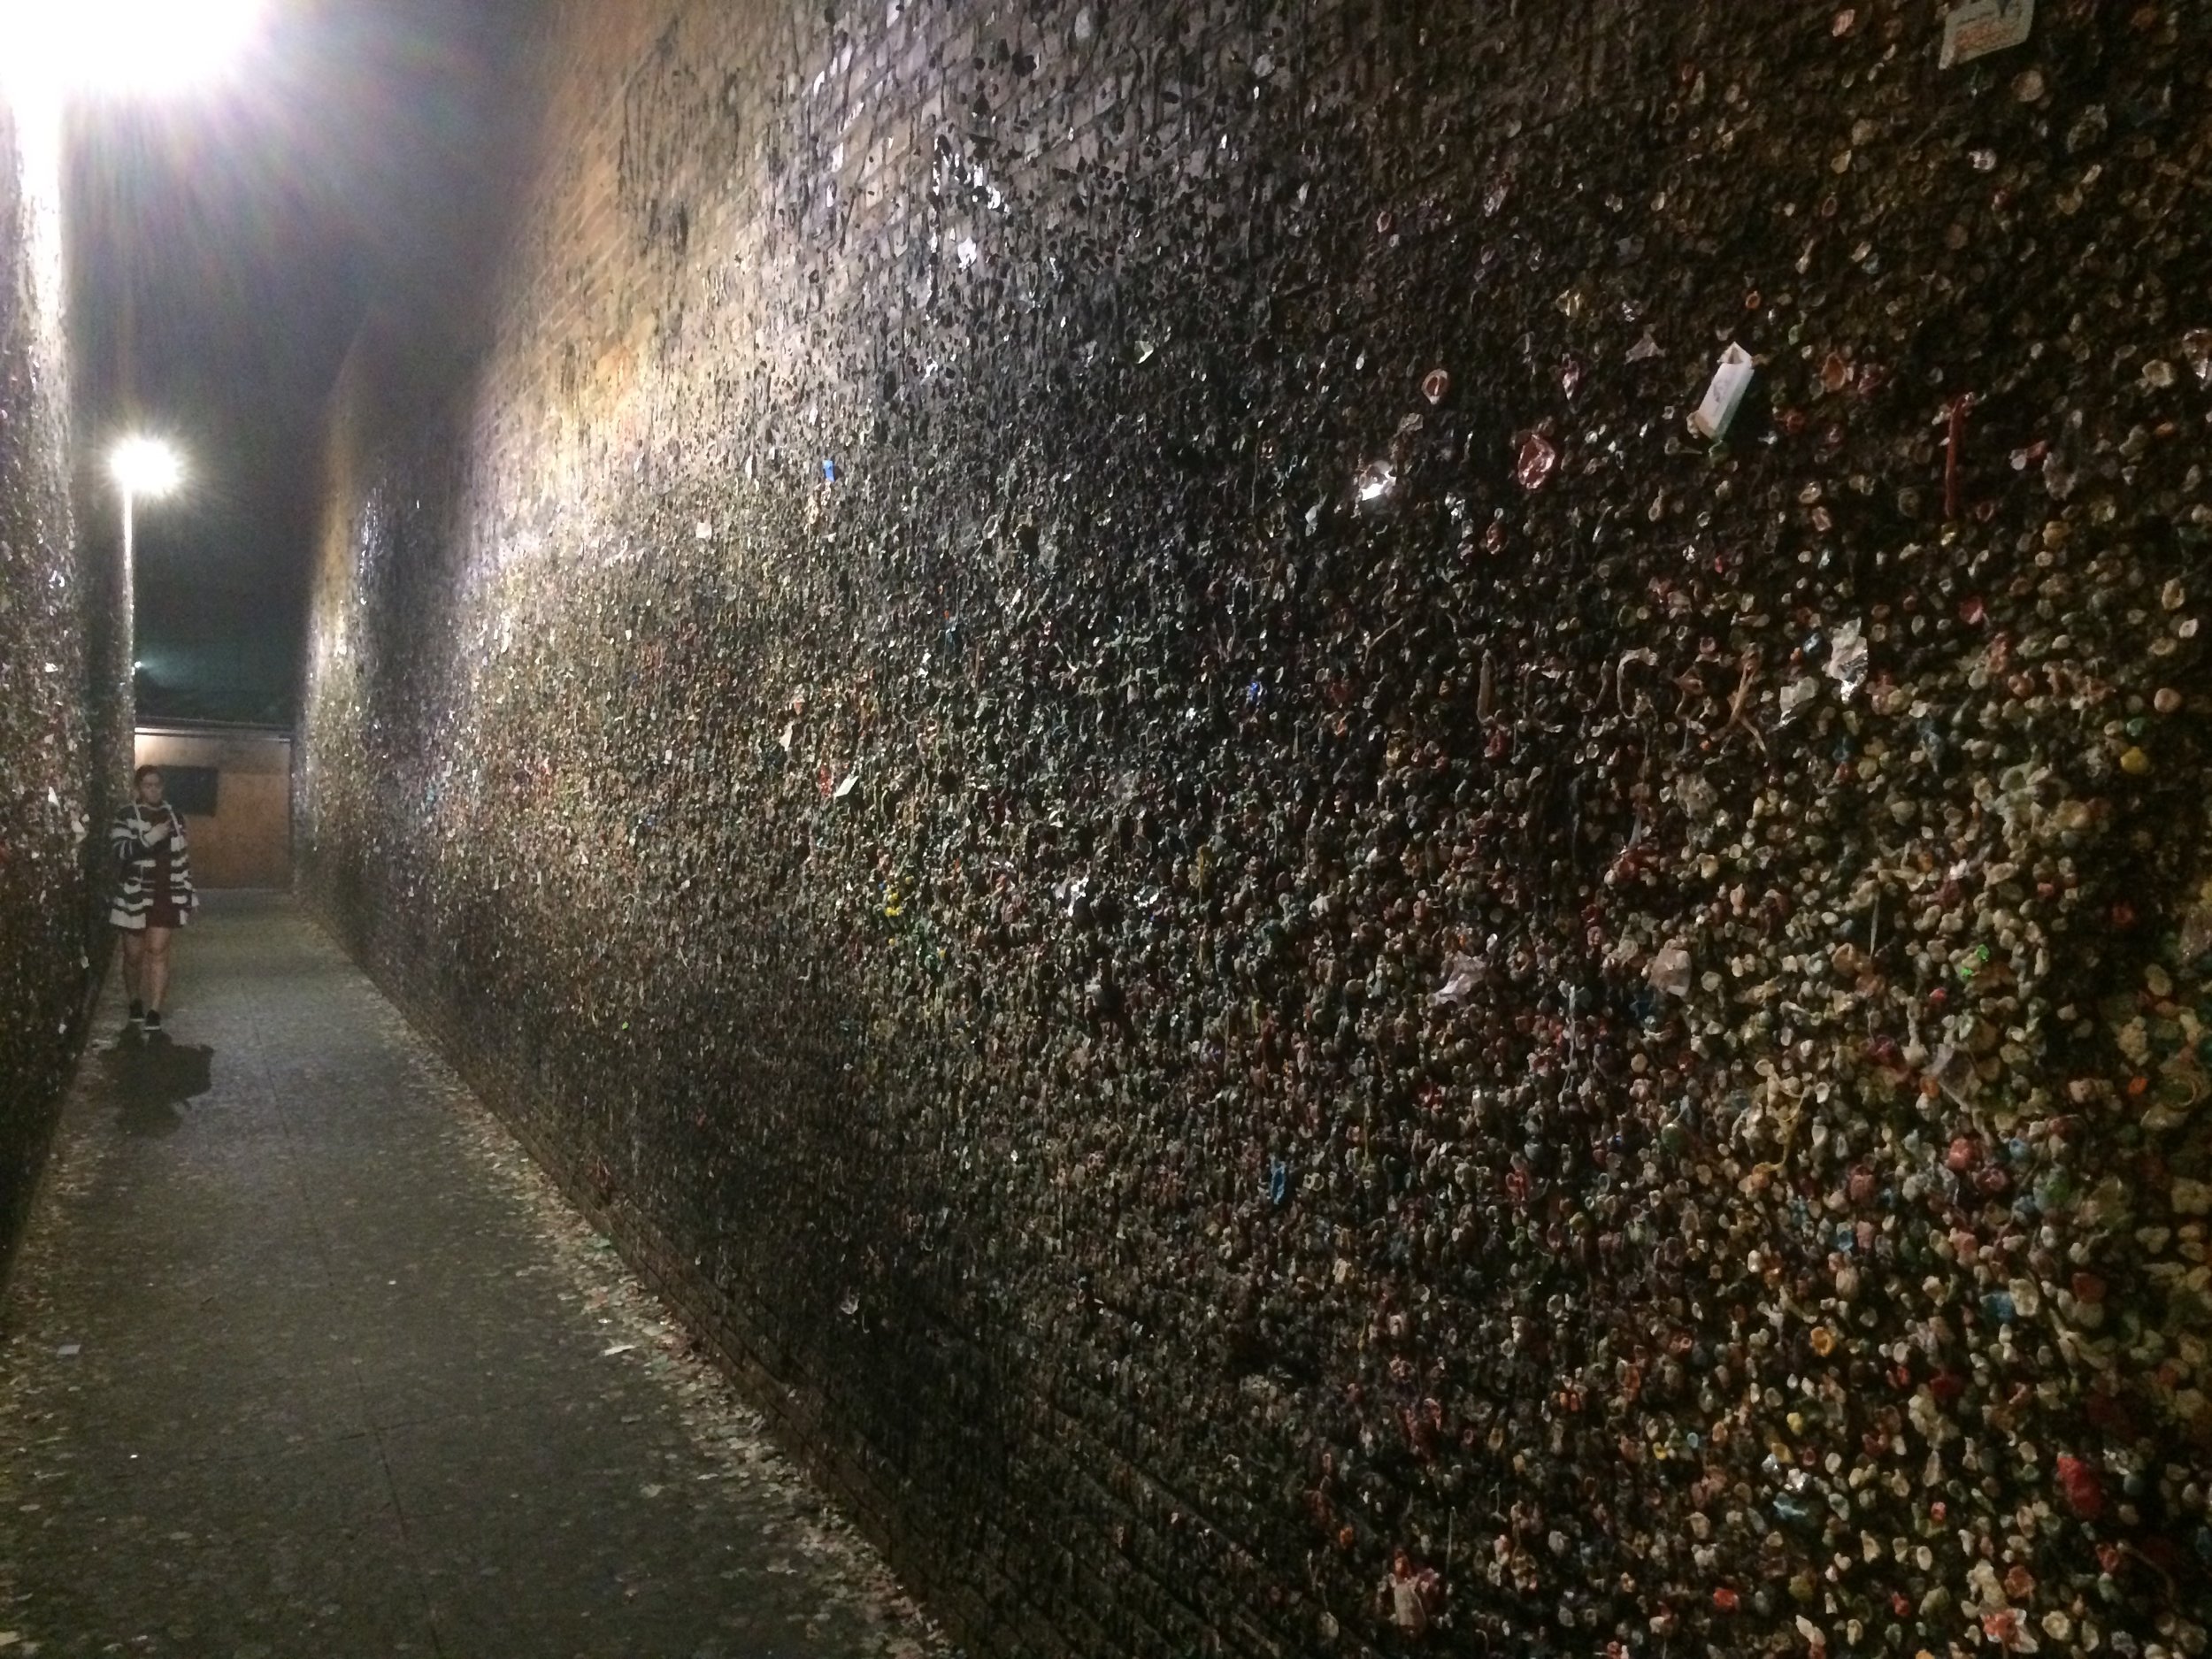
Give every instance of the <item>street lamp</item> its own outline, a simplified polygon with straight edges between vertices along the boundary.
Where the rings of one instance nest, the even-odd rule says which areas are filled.
[[[134,603],[134,508],[138,497],[157,498],[175,491],[182,478],[181,460],[174,448],[160,439],[138,434],[120,441],[110,454],[110,470],[121,495],[126,605]]]
[[[258,25],[264,0],[79,0],[68,5],[50,0],[0,0],[0,54],[19,89],[39,86],[53,91],[104,93],[159,92],[201,83],[239,58]]]

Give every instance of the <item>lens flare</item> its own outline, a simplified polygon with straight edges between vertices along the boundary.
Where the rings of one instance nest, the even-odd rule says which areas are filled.
[[[239,60],[257,32],[265,0],[0,0],[0,81],[16,93],[132,94],[173,90],[206,81]]]
[[[152,497],[165,495],[177,488],[182,479],[181,459],[175,449],[165,441],[145,436],[135,436],[119,442],[110,457],[110,472],[119,485],[133,496]]]

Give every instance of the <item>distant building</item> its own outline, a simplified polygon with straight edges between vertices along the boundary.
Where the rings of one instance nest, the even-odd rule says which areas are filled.
[[[290,885],[290,786],[292,733],[282,728],[204,723],[142,724],[135,734],[135,764],[161,767],[168,797],[189,821],[195,879],[201,888],[288,888]]]

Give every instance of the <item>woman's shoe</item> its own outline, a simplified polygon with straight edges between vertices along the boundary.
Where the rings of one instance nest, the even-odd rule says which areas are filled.
[[[142,1001],[134,999],[129,1003],[128,1023],[134,1026],[143,1026],[146,1017],[146,1010]]]
[[[162,1016],[158,1010],[148,1011],[145,1017],[144,1028],[148,1033],[157,1033],[163,1030]]]

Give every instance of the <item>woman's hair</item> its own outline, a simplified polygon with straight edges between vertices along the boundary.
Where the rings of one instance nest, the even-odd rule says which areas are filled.
[[[149,775],[160,776],[161,767],[150,764],[138,766],[134,774],[134,787],[142,783]]]

